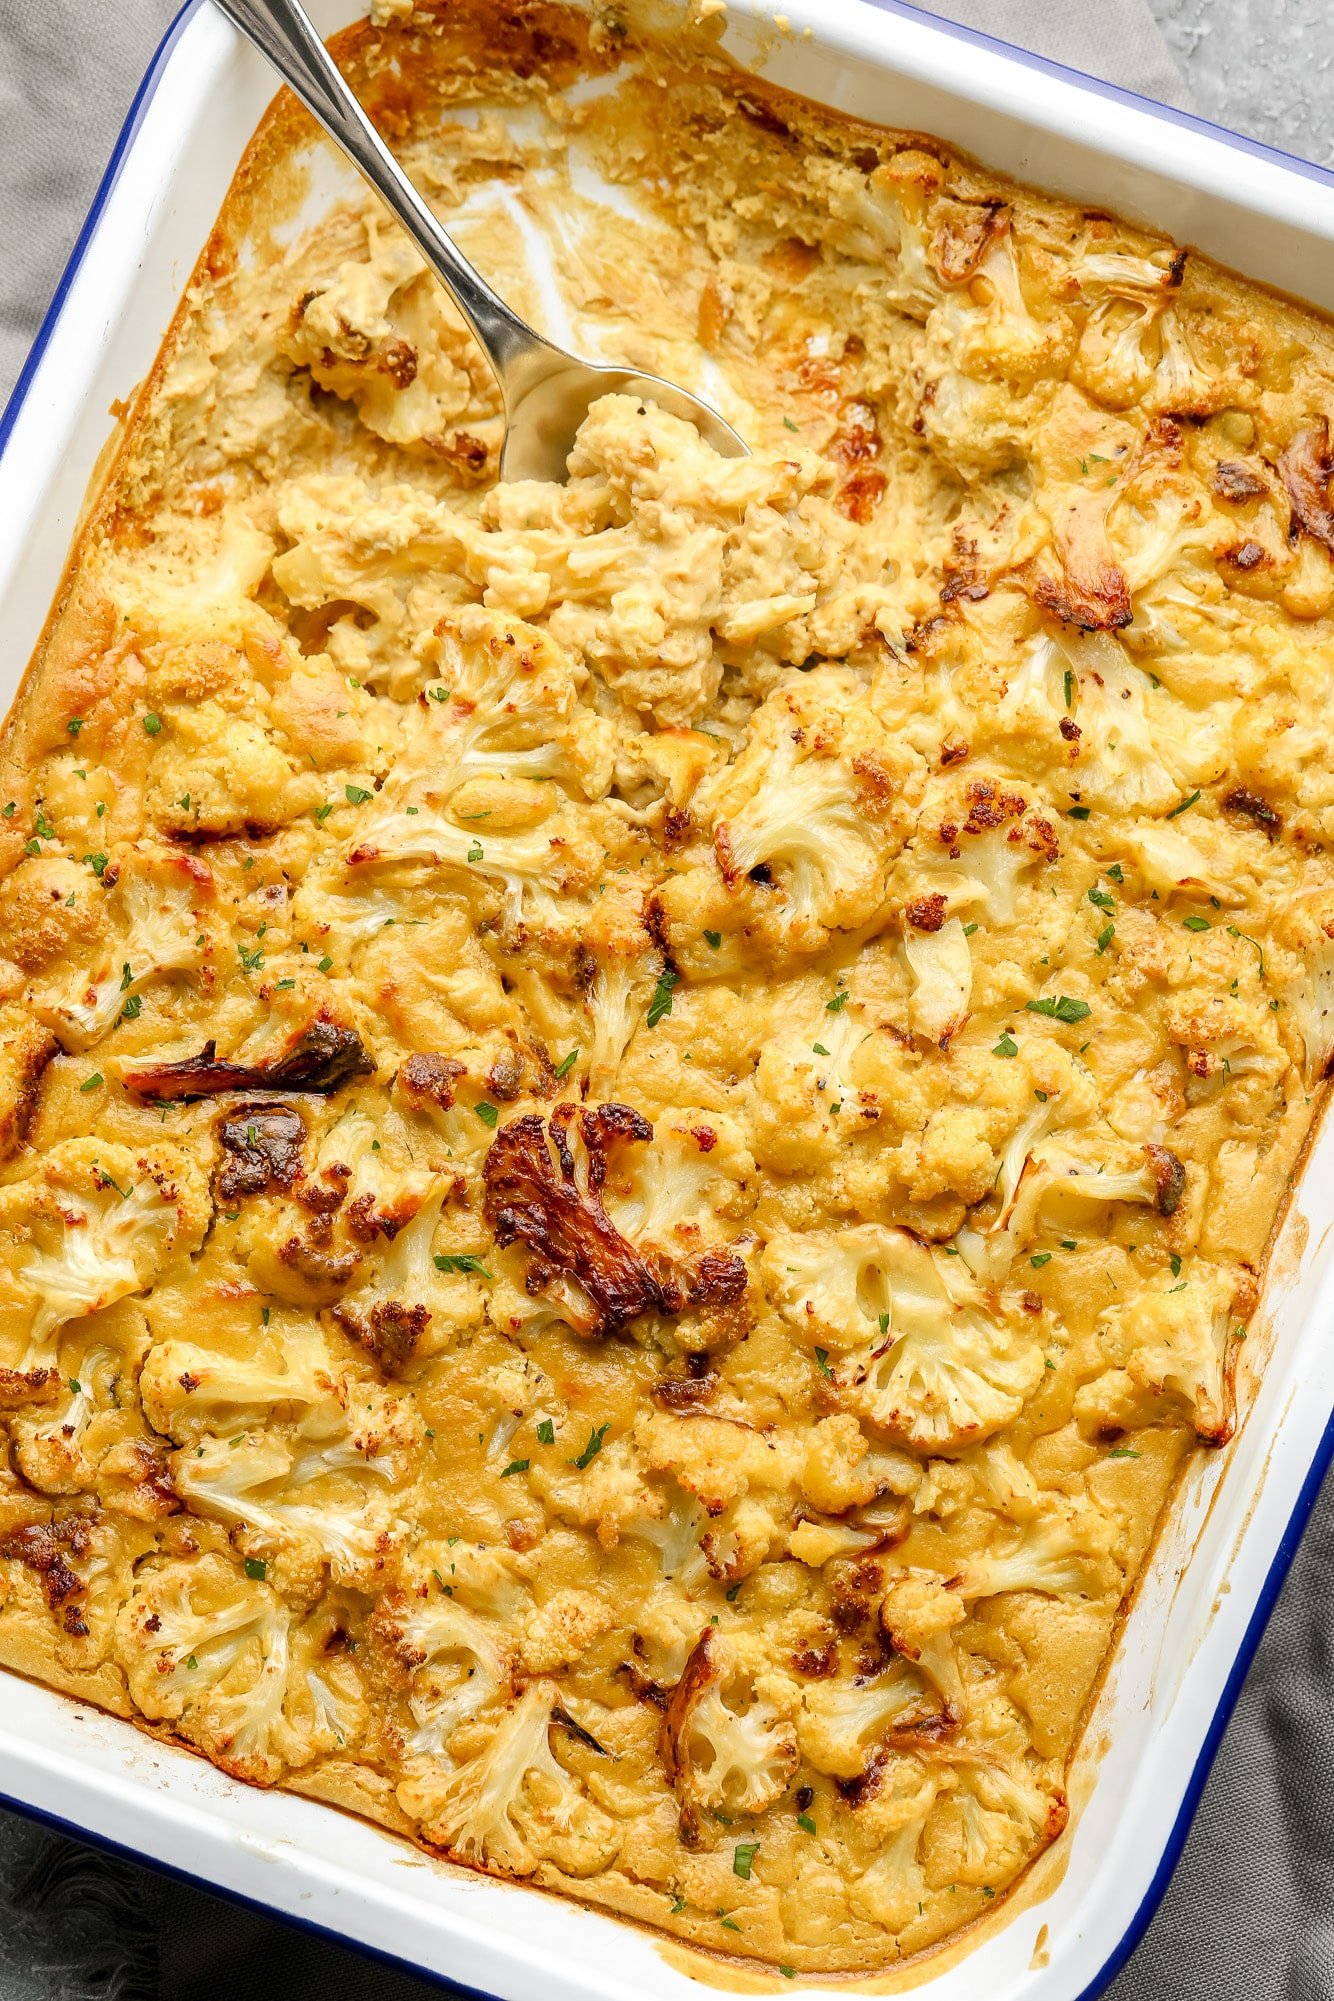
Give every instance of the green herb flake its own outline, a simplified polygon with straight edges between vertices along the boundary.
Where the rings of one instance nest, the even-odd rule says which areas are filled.
[[[816,1364],[823,1376],[832,1380],[832,1371],[829,1365],[828,1350],[817,1346],[813,1351]]]
[[[1042,1016],[1070,1024],[1084,1020],[1091,1015],[1091,1007],[1087,1002],[1064,995],[1031,999],[1025,1003],[1026,1010]]]
[[[993,1055],[1005,1058],[1014,1058],[1018,1052],[1018,1044],[1007,1031],[1002,1033],[1001,1039],[991,1052]]]
[[[1109,922],[1099,934],[1096,943],[1096,950],[1099,955],[1104,954],[1115,935],[1115,924]]]
[[[68,1380],[68,1387],[75,1396],[82,1394],[81,1385],[78,1379],[71,1376]]]
[[[1087,891],[1088,900],[1095,905],[1104,909],[1111,909],[1115,907],[1115,900],[1111,893],[1102,890],[1095,885]]]
[[[326,954],[319,960],[317,969],[322,973],[327,974],[333,969],[333,959]]]
[[[585,1470],[602,1449],[605,1438],[610,1428],[611,1423],[607,1422],[593,1429],[582,1453],[570,1463],[580,1470]]]
[[[1071,1251],[1078,1249],[1077,1240],[1067,1239],[1061,1240],[1061,1248]]]
[[[706,941],[712,950],[717,951],[722,945],[722,932],[706,929],[703,934]]]
[[[530,1461],[526,1458],[513,1461],[502,1470],[500,1478],[508,1478],[521,1472],[525,1472],[529,1469]]]
[[[751,1879],[753,1862],[761,1843],[757,1840],[737,1844],[734,1849],[733,1864],[733,1871],[736,1876],[747,1881]]]
[[[1179,816],[1194,806],[1200,800],[1201,792],[1197,789],[1167,812],[1165,817],[1169,820]]]
[[[192,1653],[187,1659],[185,1665],[190,1670],[197,1670],[198,1664],[196,1656]]]
[[[345,796],[348,803],[354,805],[361,805],[370,801],[373,795],[371,791],[365,788],[350,783],[345,786]]]
[[[433,1258],[433,1263],[438,1270],[444,1273],[475,1273],[491,1280],[494,1276],[484,1265],[478,1254],[455,1253],[457,1254],[436,1254]]]
[[[1076,684],[1073,670],[1067,667],[1064,672],[1063,680],[1065,708],[1069,711],[1073,705],[1073,698]]]
[[[570,1073],[580,1053],[578,1047],[571,1049],[554,1072],[555,1079],[562,1082]]]
[[[489,1128],[494,1129],[497,1125],[499,1117],[498,1107],[487,1101],[479,1101],[474,1108],[476,1116]]]
[[[1108,1454],[1111,1459],[1137,1459],[1140,1455],[1137,1449],[1126,1447],[1116,1447]]]
[[[254,1581],[265,1581],[267,1574],[267,1564],[265,1560],[248,1556],[244,1561],[244,1569],[246,1577]]]
[[[812,1052],[822,1057],[829,1058],[830,1052],[826,1046],[817,1043],[812,1045]]]
[[[80,1084],[79,1088],[81,1093],[88,1094],[102,1087],[104,1080],[101,1073],[93,1073]]]
[[[143,718],[143,728],[150,737],[155,737],[161,732],[162,724],[160,717],[155,712],[148,712]]]
[[[539,1422],[536,1428],[536,1433],[539,1443],[549,1446],[555,1443],[554,1421],[548,1417]]]
[[[799,1829],[809,1835],[815,1835],[818,1831],[815,1821],[809,1814],[804,1812],[797,1815],[796,1822]]]
[[[131,994],[126,998],[121,1011],[121,1018],[125,1020],[134,1020],[139,1017],[142,1007],[142,997],[137,994]]]
[[[781,1963],[778,1969],[782,1977],[790,1980],[796,1978],[796,1969],[789,1965]]]
[[[734,1932],[740,1933],[741,1927],[733,1918],[719,1911],[719,1917],[722,1927]]]
[[[466,859],[469,864],[474,864],[480,862],[484,859],[484,851],[480,842],[474,839],[467,852]]]
[[[1068,809],[1068,817],[1076,821],[1085,822],[1090,818],[1091,810],[1088,806],[1074,805]]]
[[[843,1010],[847,1003],[849,996],[846,989],[841,989],[832,999],[825,1004],[825,1012],[832,1014],[838,1014]]]
[[[684,1897],[678,1895],[673,1898],[670,1907],[670,1913],[674,1915],[679,1914],[684,1911],[687,1907],[686,1901]]]
[[[966,937],[972,936],[979,928],[977,921],[971,921],[963,927],[963,932]]]
[[[68,720],[66,726],[67,730],[70,735],[76,737],[79,733],[84,725],[84,719],[80,717],[75,717]]]
[[[1183,919],[1183,927],[1192,932],[1196,933],[1207,931],[1211,928],[1210,921],[1202,915],[1197,913],[1191,913]]]
[[[785,415],[782,420],[784,427],[793,432],[797,432],[799,427],[794,421]]]
[[[1048,1252],[1041,1252],[1032,1255],[1030,1262],[1033,1268],[1040,1269],[1050,1262],[1052,1254]]]
[[[655,1028],[662,1019],[672,1013],[674,990],[679,983],[679,975],[669,970],[664,970],[659,977],[648,1007],[646,1019],[648,1028]]]
[[[1171,1273],[1174,1278],[1179,1277],[1182,1263],[1180,1256],[1174,1253],[1170,1255],[1169,1261]]]
[[[319,824],[323,824],[327,819],[334,809],[335,802],[329,800],[315,810],[314,816]]]

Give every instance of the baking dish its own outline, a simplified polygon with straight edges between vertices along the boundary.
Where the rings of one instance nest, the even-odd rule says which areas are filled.
[[[971,1992],[980,1977],[1005,1994],[1076,1994],[1098,1980],[1153,1894],[1155,1856],[1167,1858],[1253,1632],[1314,1480],[1328,1395],[1318,1346],[1321,1226],[1316,1165],[1307,1217],[1291,1216],[1270,1296],[1269,1334],[1251,1337],[1275,1355],[1230,1454],[1195,1468],[1158,1552],[1097,1711],[1075,1779],[1076,1828],[967,1957],[956,1950],[909,1975],[943,1995]],[[685,1973],[650,1938],[618,1931],[612,1956],[604,1918],[441,1869],[371,1830],[290,1798],[255,1794],[45,1692],[13,1684],[10,1721],[0,1738],[0,1783],[17,1799],[237,1891],[494,1993],[674,1994],[685,1991]],[[112,393],[123,394],[144,369],[266,94],[265,76],[233,50],[222,26],[202,11],[186,18],[161,71],[171,88],[141,100],[140,121],[16,411],[0,471],[11,523],[3,623],[10,659],[25,658],[54,581]],[[778,77],[863,114],[934,129],[1025,177],[1144,215],[1276,282],[1297,285],[1314,243],[1308,216],[1323,189],[1261,154],[1238,166],[1225,143],[1187,124],[1167,123],[1154,153],[1155,113],[1048,76],[1038,112],[1025,121],[1021,74],[986,46],[850,5],[776,25],[755,17],[736,26],[734,48]],[[1094,131],[1101,153],[1072,136]]]

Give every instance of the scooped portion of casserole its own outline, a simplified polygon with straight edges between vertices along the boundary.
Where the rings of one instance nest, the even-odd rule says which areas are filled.
[[[1145,232],[1001,182],[935,143],[843,120],[729,69],[700,33],[640,42],[620,11],[440,0],[353,30],[341,52],[420,186],[505,293],[569,343],[693,382],[755,443],[753,458],[723,462],[681,421],[619,396],[589,412],[564,486],[498,485],[496,388],[448,304],[368,196],[340,181],[291,106],[262,128],[125,435],[4,743],[0,792],[0,1659],[195,1748],[231,1774],[348,1806],[464,1865],[557,1889],[698,1946],[800,1974],[882,1969],[988,1912],[1065,1823],[1068,1759],[1180,1467],[1233,1429],[1233,1360],[1319,1095],[1334,1027],[1334,782],[1328,745],[1334,602],[1330,327]]]

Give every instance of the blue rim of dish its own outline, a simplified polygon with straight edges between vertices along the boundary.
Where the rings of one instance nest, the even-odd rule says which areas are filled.
[[[1289,1571],[1334,1453],[1334,1414],[1317,1447],[1235,1655],[1151,1883],[1114,1950],[1075,2001],[1096,2001],[1139,1945],[1178,1864],[1209,1775],[1257,1649]],[[1158,119],[1204,135],[1252,157],[1269,161],[1333,189],[1334,172],[1173,106],[1169,106],[900,0],[861,0],[873,10],[909,20],[1043,74],[1072,83],[1104,99],[1138,108]],[[186,0],[161,40],[128,113],[88,212],[29,353],[0,418],[0,452],[2,456],[111,195],[182,33],[207,0]],[[73,1837],[349,1949],[438,1985],[449,1985],[482,2001],[497,2001],[495,1997],[301,1916],[275,1909],[219,1883],[95,1833],[19,1799],[0,1795],[0,1804]]]

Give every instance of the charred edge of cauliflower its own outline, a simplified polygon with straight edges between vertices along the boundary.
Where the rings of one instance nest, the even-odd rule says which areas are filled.
[[[659,1745],[664,1771],[680,1802],[680,1833],[687,1846],[697,1846],[701,1840],[700,1815],[703,1810],[723,1808],[738,1813],[758,1814],[778,1800],[798,1762],[795,1729],[758,1696],[742,1714],[724,1701],[724,1689],[735,1672],[729,1649],[712,1626],[701,1634],[663,1713]]]
[[[607,1214],[602,1197],[609,1153],[617,1145],[650,1142],[654,1128],[643,1115],[621,1104],[580,1109],[562,1103],[545,1123],[539,1114],[527,1114],[503,1127],[484,1158],[485,1212],[501,1248],[521,1240],[533,1254],[525,1285],[530,1293],[547,1292],[578,1331],[591,1335],[614,1334],[646,1310],[675,1315],[692,1303],[724,1304],[739,1297],[746,1285],[745,1265],[732,1253],[711,1252],[690,1272],[673,1273],[665,1258],[639,1250],[624,1237]],[[567,1132],[576,1116],[589,1163],[581,1188]]]

